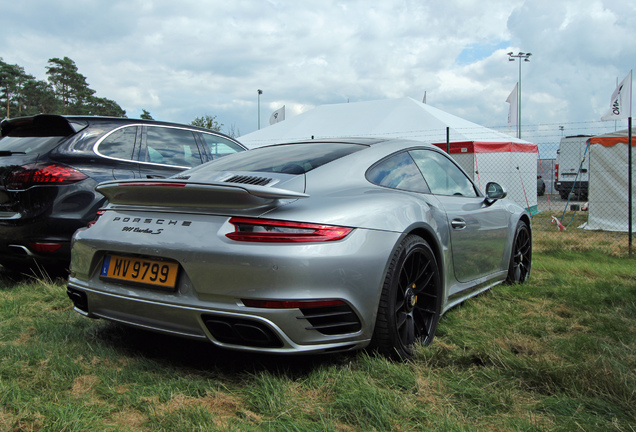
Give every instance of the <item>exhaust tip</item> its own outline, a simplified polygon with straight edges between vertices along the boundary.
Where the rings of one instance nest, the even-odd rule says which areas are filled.
[[[70,300],[72,301],[75,308],[78,312],[82,312],[86,314],[88,313],[88,302],[86,293],[72,288],[67,288],[67,294]]]

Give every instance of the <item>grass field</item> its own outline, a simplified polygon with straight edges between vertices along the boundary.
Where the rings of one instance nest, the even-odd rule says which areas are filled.
[[[415,360],[405,365],[363,353],[322,356],[283,357],[243,354],[217,349],[213,346],[140,331],[105,322],[86,319],[73,312],[62,282],[25,280],[0,282],[0,431],[427,431],[636,431],[636,261],[626,256],[625,236],[580,232],[573,223],[567,232],[558,232],[547,214],[535,217],[535,250],[531,281],[524,286],[500,286],[448,312],[442,319],[433,345],[419,349]]]

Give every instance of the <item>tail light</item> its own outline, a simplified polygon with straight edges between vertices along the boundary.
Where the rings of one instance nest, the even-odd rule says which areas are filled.
[[[233,217],[228,221],[235,226],[235,231],[225,235],[232,240],[249,242],[301,243],[306,242],[317,242],[334,241],[339,240],[347,236],[353,229],[351,228],[327,225],[271,220],[263,219],[241,218]]]
[[[87,227],[89,228],[93,226],[97,221],[105,212],[104,210],[98,210],[94,219],[88,223]]]
[[[5,186],[7,190],[24,190],[36,185],[63,185],[76,183],[89,177],[75,169],[65,165],[52,163],[36,163],[22,166],[13,170],[9,175]]]
[[[55,252],[61,248],[63,244],[57,243],[52,243],[37,242],[33,243],[30,243],[29,245],[31,249],[35,252],[40,253],[51,253]]]
[[[554,176],[554,180],[557,181],[558,181],[559,171],[559,164],[555,164]]]

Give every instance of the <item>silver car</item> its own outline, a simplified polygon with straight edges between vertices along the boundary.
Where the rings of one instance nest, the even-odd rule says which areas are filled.
[[[532,247],[530,216],[525,209],[505,198],[505,189],[497,183],[488,183],[485,196],[447,154],[430,145],[408,140],[342,139],[281,144],[239,153],[196,167],[168,179],[113,181],[102,183],[96,188],[110,201],[91,226],[75,232],[68,292],[79,314],[189,338],[205,340],[226,348],[275,353],[329,352],[371,348],[394,358],[410,359],[416,343],[430,344],[441,315],[453,306],[504,281],[522,284],[530,275]]]

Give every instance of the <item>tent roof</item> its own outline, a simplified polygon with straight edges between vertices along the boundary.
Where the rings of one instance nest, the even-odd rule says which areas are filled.
[[[446,143],[446,128],[449,127],[449,137],[451,142],[470,142],[507,143],[530,144],[526,141],[518,139],[455,116],[411,98],[406,98],[350,103],[323,105],[301,114],[243,136],[238,140],[250,148],[282,142],[290,142],[299,140],[344,137],[367,137],[412,139],[432,143]]]
[[[628,129],[623,129],[625,130],[618,131],[596,136],[590,138],[590,144],[600,144],[604,146],[609,147],[613,146],[619,143],[623,143],[627,144],[628,138]],[[634,133],[636,130],[632,128],[632,146],[636,145],[636,140],[634,137]]]

